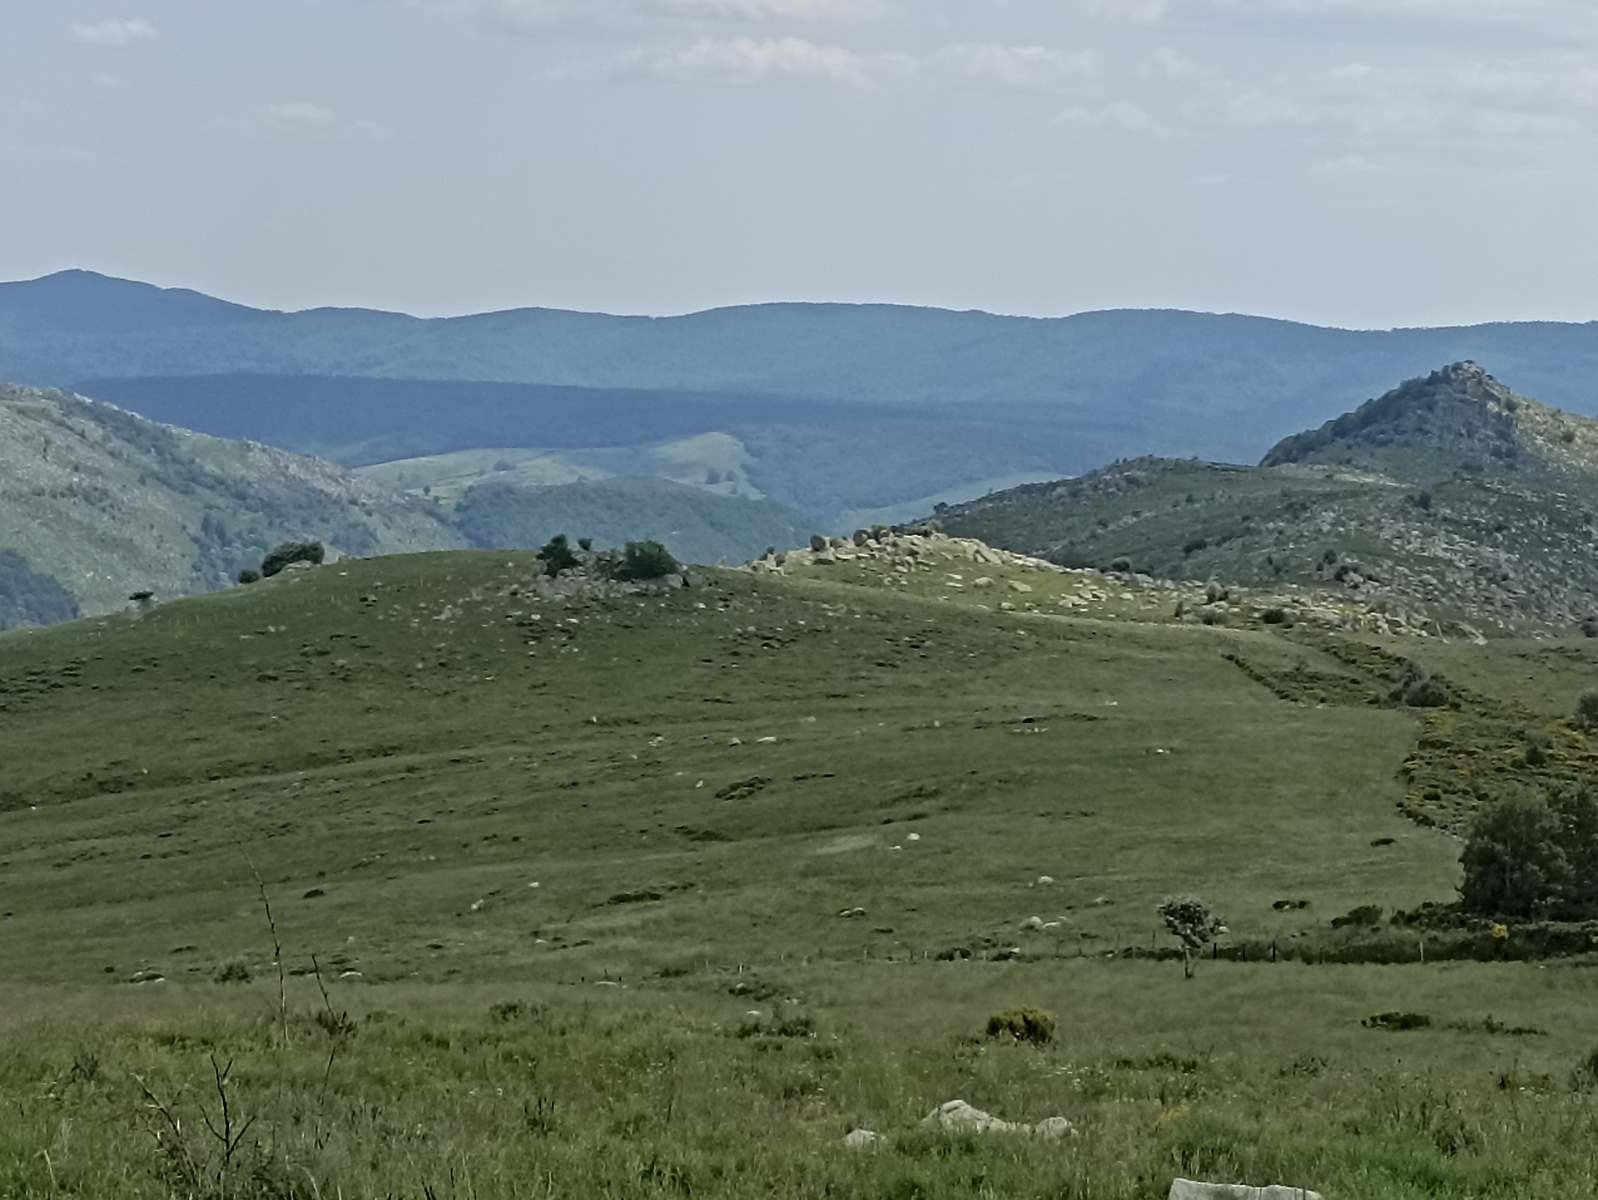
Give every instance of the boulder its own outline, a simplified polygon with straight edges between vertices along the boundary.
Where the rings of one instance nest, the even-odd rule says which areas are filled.
[[[1021,594],[1028,594],[1034,590],[1030,585],[1018,580],[1010,580],[1008,584],[1010,591]]]
[[[870,539],[868,531],[864,529],[857,529],[852,535],[853,544],[858,547],[863,547],[867,545]]]
[[[849,1132],[844,1139],[844,1145],[850,1149],[869,1149],[879,1144],[882,1140],[879,1134],[873,1131],[865,1129],[856,1129]]]
[[[970,1105],[962,1099],[956,1099],[945,1103],[932,1111],[922,1122],[922,1126],[957,1133],[975,1132],[982,1133],[998,1132],[1011,1133],[1025,1131],[1026,1127],[1000,1119]]]
[[[1035,1125],[1005,1121],[957,1099],[947,1102],[931,1112],[921,1123],[925,1127],[952,1133],[1006,1133],[1030,1135],[1052,1140],[1075,1135],[1076,1131],[1071,1122],[1062,1116],[1049,1117]]]
[[[1054,1140],[1070,1136],[1075,1136],[1077,1131],[1072,1123],[1062,1116],[1052,1116],[1037,1123],[1031,1130],[1034,1136],[1050,1140]]]
[[[985,589],[993,587],[995,582],[992,577],[983,576],[973,580],[972,587],[980,589]]]
[[[819,534],[812,534],[809,540],[809,546],[811,550],[818,553],[828,548],[828,542],[827,538]]]
[[[1199,1182],[1179,1178],[1174,1180],[1167,1200],[1325,1200],[1319,1193],[1304,1189],[1275,1185],[1260,1187]]]

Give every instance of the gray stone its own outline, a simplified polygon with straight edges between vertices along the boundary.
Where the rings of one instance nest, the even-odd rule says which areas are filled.
[[[823,535],[817,534],[812,534],[809,540],[809,544],[811,551],[820,552],[828,548],[828,541]]]
[[[1325,1200],[1319,1193],[1304,1189],[1275,1185],[1260,1187],[1199,1182],[1179,1178],[1173,1181],[1168,1200]]]
[[[850,1149],[869,1149],[874,1147],[882,1141],[881,1136],[876,1132],[865,1129],[854,1129],[844,1137],[844,1145]]]

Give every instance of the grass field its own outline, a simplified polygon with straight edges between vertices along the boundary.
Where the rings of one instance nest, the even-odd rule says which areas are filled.
[[[1178,965],[1115,955],[1165,941],[1153,908],[1168,893],[1200,892],[1240,938],[1289,940],[1362,903],[1401,908],[1453,896],[1459,843],[1400,817],[1400,767],[1422,731],[1414,714],[1363,702],[1288,703],[1235,665],[1357,684],[1350,661],[1275,633],[999,613],[878,587],[711,572],[688,591],[556,604],[531,597],[529,556],[459,554],[348,562],[129,617],[0,637],[0,1196],[547,1197],[1158,1197],[1176,1175],[1314,1186],[1333,1198],[1565,1196],[1598,1191],[1593,1103],[1571,1072],[1598,1040],[1583,960],[1386,967],[1203,963],[1190,983]],[[1515,647],[1435,647],[1451,676],[1504,677],[1554,703],[1577,673]],[[929,1109],[956,1096],[1013,1121],[1066,1115],[1077,1137],[937,1136],[917,1126]],[[1059,1018],[1049,1046],[1002,1045],[982,1037],[989,1014],[1027,1004]],[[1361,1019],[1393,1009],[1427,1013],[1432,1026],[1404,1034],[1362,1028]],[[842,1135],[858,1125],[886,1135],[879,1150],[846,1151]]]

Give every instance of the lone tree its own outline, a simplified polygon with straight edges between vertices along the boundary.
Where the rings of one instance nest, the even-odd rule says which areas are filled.
[[[1197,897],[1166,898],[1159,906],[1158,911],[1171,935],[1179,940],[1182,946],[1184,974],[1190,980],[1194,974],[1193,956],[1211,943],[1216,935],[1227,932],[1224,923],[1212,912],[1207,904]]]
[[[579,565],[579,560],[571,548],[566,534],[562,533],[556,535],[540,549],[536,557],[543,565],[544,573],[552,578],[559,575],[561,571],[574,568]]]

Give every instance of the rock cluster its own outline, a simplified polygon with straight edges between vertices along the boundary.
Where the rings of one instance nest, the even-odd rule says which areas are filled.
[[[994,548],[976,539],[950,537],[930,527],[922,526],[907,530],[886,529],[857,530],[850,539],[812,535],[808,548],[781,553],[771,551],[745,568],[758,573],[790,574],[811,567],[857,562],[877,565],[902,575],[960,562],[1062,573],[1065,569],[1043,560]],[[978,579],[972,586],[994,586],[992,578]],[[1011,587],[1018,592],[1030,590],[1027,586]]]

